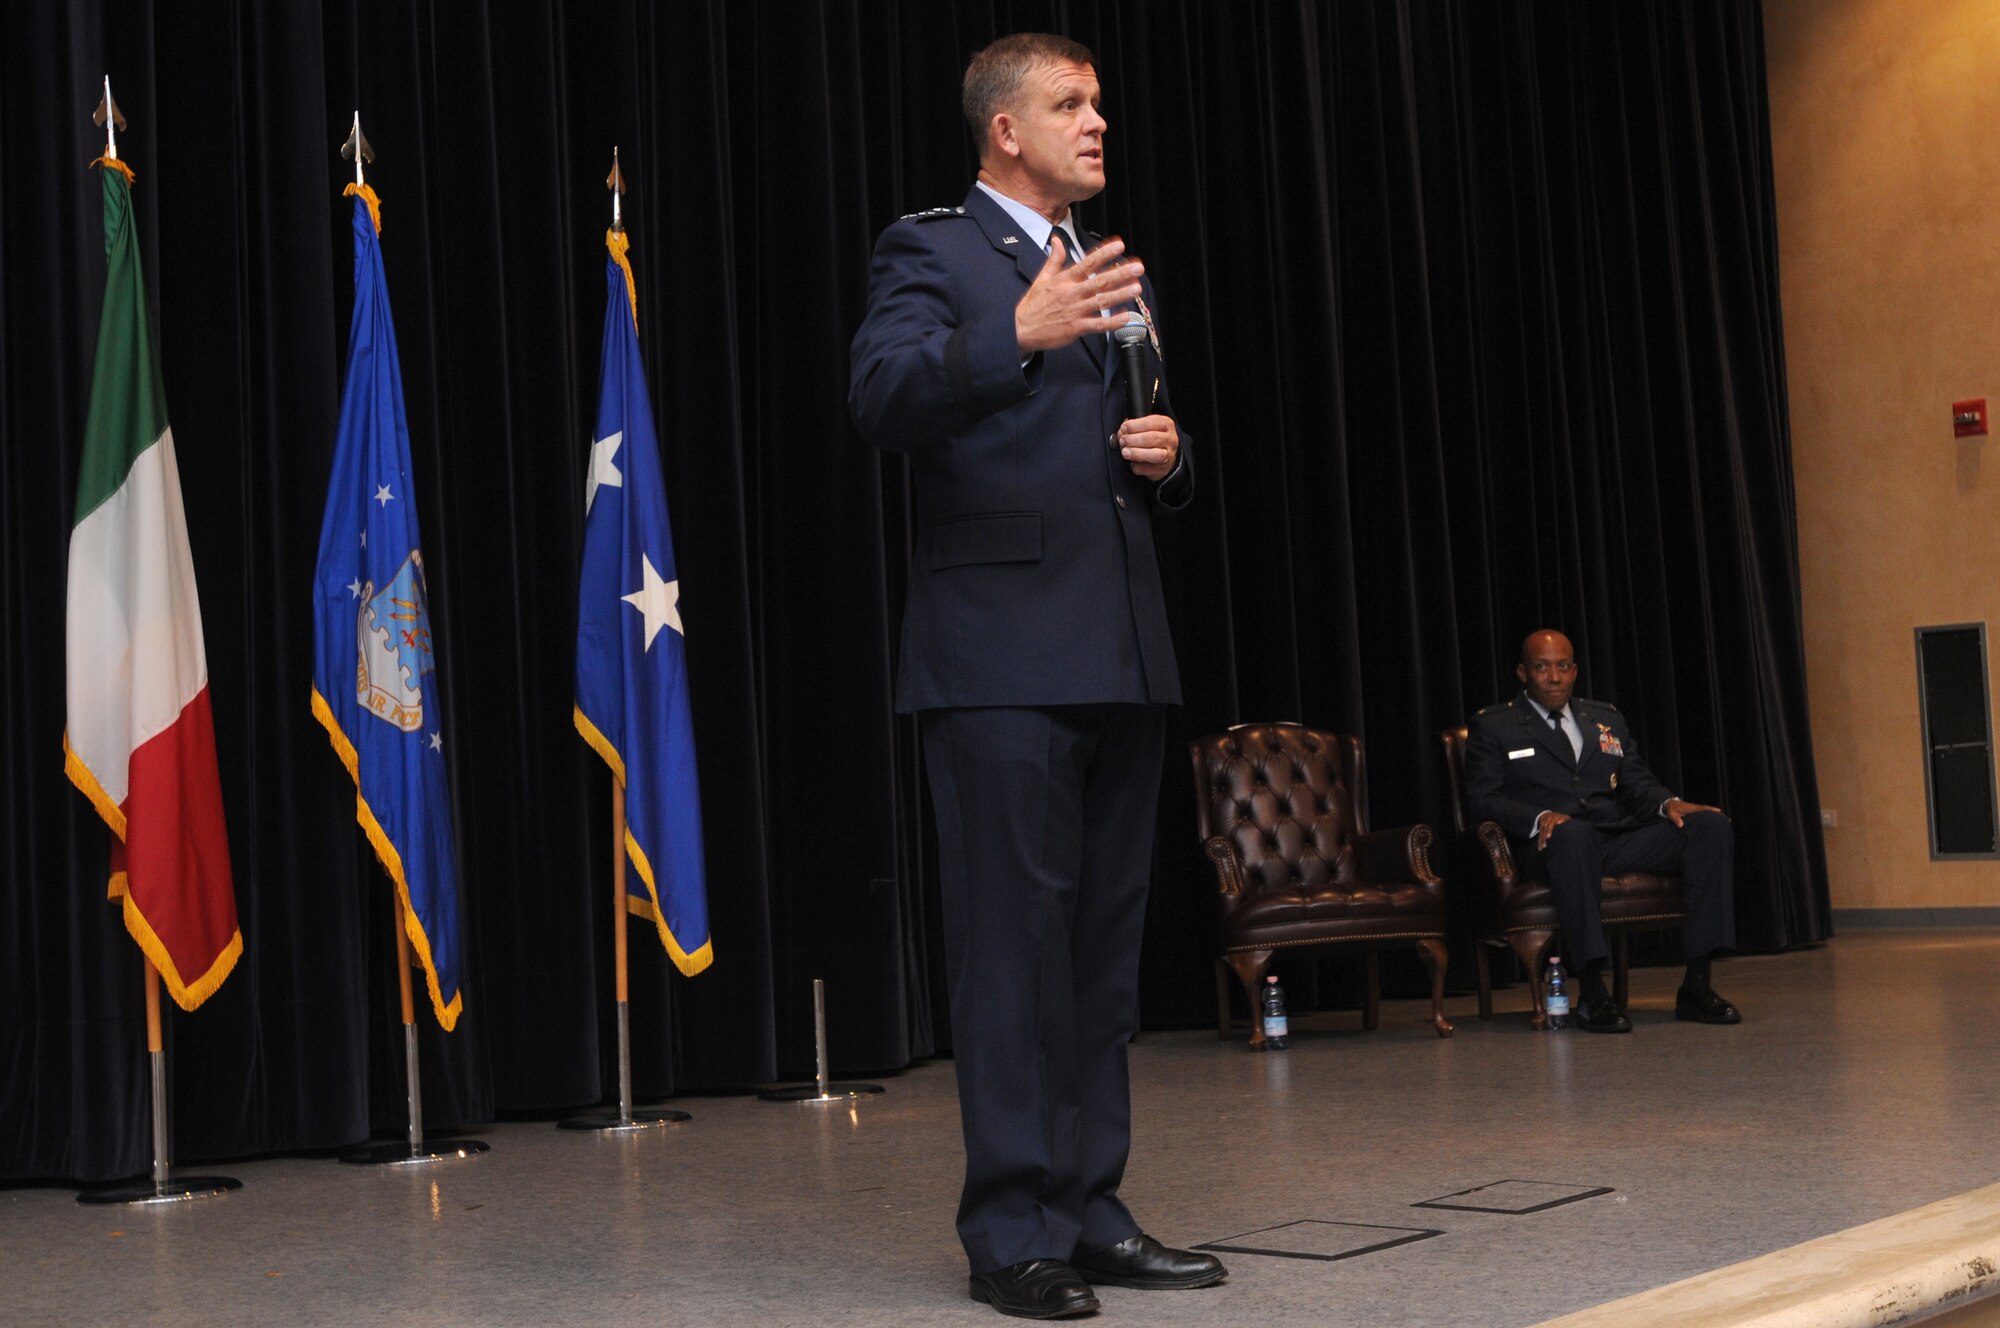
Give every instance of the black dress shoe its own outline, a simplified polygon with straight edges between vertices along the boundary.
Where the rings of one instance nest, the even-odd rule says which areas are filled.
[[[1096,1312],[1100,1306],[1096,1296],[1068,1263],[1051,1257],[1021,1262],[984,1274],[970,1275],[970,1299],[988,1304],[1001,1313],[1024,1318],[1053,1319],[1079,1316]]]
[[[1583,1031],[1594,1033],[1629,1033],[1632,1029],[1632,1023],[1608,994],[1585,995],[1579,1001],[1572,1017],[1573,1025]]]
[[[1112,1247],[1074,1260],[1075,1268],[1087,1282],[1140,1289],[1190,1289],[1215,1284],[1225,1279],[1228,1271],[1216,1257],[1168,1247],[1142,1232]]]
[[[1739,1010],[1712,989],[1706,988],[1696,992],[1684,986],[1677,991],[1675,1006],[1675,1016],[1677,1020],[1691,1021],[1719,1025],[1732,1025],[1742,1022]]]

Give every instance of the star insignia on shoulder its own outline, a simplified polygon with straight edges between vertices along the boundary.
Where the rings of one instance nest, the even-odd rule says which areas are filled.
[[[965,208],[961,206],[941,206],[906,214],[900,219],[921,223],[945,218],[965,215]]]

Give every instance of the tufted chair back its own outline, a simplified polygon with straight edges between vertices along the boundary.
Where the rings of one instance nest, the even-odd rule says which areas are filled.
[[[1225,907],[1270,892],[1317,892],[1352,884],[1358,879],[1352,842],[1367,831],[1363,749],[1358,738],[1308,729],[1293,723],[1241,725],[1193,744],[1199,829],[1204,842],[1217,834],[1230,841],[1243,875],[1242,899],[1225,901]]]
[[[1363,1027],[1374,1028],[1380,1015],[1376,947],[1413,944],[1432,973],[1432,1019],[1441,1036],[1452,1030],[1443,1013],[1444,907],[1440,881],[1428,864],[1431,829],[1420,824],[1371,833],[1362,741],[1285,722],[1243,725],[1190,743],[1202,849],[1215,869],[1221,923],[1217,969],[1218,1031],[1227,1036],[1229,999],[1225,970],[1233,970],[1254,1013],[1266,968],[1275,952],[1301,947],[1362,949],[1368,967]],[[1252,1045],[1260,1045],[1263,1034],[1252,1019]]]
[[[1465,750],[1469,740],[1469,727],[1462,725],[1443,730],[1440,734],[1445,756],[1445,768],[1454,824],[1453,829],[1455,834],[1463,835],[1467,829],[1464,786],[1464,764]]]

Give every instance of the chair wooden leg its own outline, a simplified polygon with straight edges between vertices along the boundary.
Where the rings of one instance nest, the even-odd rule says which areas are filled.
[[[1538,1030],[1547,1028],[1546,995],[1543,982],[1542,960],[1555,936],[1553,929],[1512,933],[1507,939],[1527,973],[1533,1002],[1532,1026]]]
[[[1243,988],[1250,1013],[1251,1045],[1257,1048],[1263,1041],[1260,995],[1264,972],[1273,952],[1269,949],[1228,952],[1227,960]]]
[[[1615,1003],[1622,1011],[1628,1007],[1629,989],[1629,953],[1628,934],[1622,930],[1615,934],[1614,948],[1613,997]]]
[[[1453,1026],[1446,1018],[1443,1011],[1444,987],[1448,953],[1442,940],[1430,939],[1416,941],[1420,956],[1430,970],[1432,981],[1431,1000],[1434,1026],[1440,1037],[1450,1037],[1454,1030]]]
[[[1366,952],[1365,963],[1364,1031],[1374,1031],[1379,1027],[1380,1004],[1379,953],[1372,949]]]
[[[1215,990],[1218,1006],[1217,1029],[1219,1039],[1228,1040],[1230,1033],[1230,1015],[1229,970],[1223,959],[1218,956],[1213,963]]]
[[[1491,963],[1487,944],[1483,940],[1474,944],[1478,990],[1478,1017],[1483,1021],[1493,1018],[1491,972]]]

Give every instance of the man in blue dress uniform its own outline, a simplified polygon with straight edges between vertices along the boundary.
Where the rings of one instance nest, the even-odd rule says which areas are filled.
[[[1081,231],[1070,207],[1104,188],[1104,122],[1092,53],[1066,38],[1021,33],[976,54],[964,78],[964,108],[982,153],[978,179],[961,204],[907,216],[886,229],[875,248],[867,316],[853,343],[849,411],[870,443],[908,455],[916,496],[916,532],[898,664],[897,709],[917,714],[938,826],[954,1048],[967,1158],[957,1226],[971,1265],[971,1295],[1007,1314],[1056,1319],[1098,1309],[1091,1283],[1158,1289],[1206,1286],[1226,1275],[1217,1259],[1168,1248],[1144,1234],[1117,1195],[1130,1145],[1126,1046],[1137,1027],[1137,968],[1163,755],[1163,707],[1181,698],[1153,538],[1153,512],[1190,502],[1194,476],[1168,400],[1150,284],[1122,242]],[[1109,334],[1129,324],[1139,342],[1141,415],[1127,419],[1127,369]]]
[[[1590,1032],[1629,1033],[1631,1022],[1605,990],[1600,975],[1609,950],[1599,917],[1603,876],[1638,871],[1681,874],[1687,911],[1682,933],[1686,971],[1676,999],[1676,1018],[1712,1024],[1737,1024],[1740,1013],[1710,986],[1710,959],[1733,946],[1733,827],[1719,808],[1690,802],[1668,792],[1643,763],[1621,714],[1610,704],[1572,697],[1578,663],[1570,640],[1558,631],[1540,630],[1525,638],[1516,674],[1525,689],[1513,700],[1483,709],[1472,719],[1464,762],[1468,811],[1474,821],[1493,820],[1510,836],[1517,861],[1529,876],[1546,875],[1554,895],[1567,961],[1579,975],[1575,1024]]]

